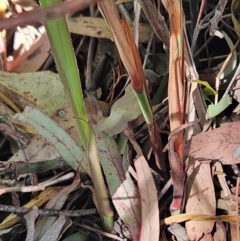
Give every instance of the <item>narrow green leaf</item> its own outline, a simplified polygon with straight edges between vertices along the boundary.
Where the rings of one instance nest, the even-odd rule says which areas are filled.
[[[113,224],[113,212],[108,199],[107,191],[102,174],[96,144],[95,135],[88,122],[88,117],[85,111],[80,78],[70,37],[65,18],[61,17],[60,19],[46,22],[45,25],[49,38],[55,62],[62,82],[64,86],[67,98],[75,116],[79,134],[85,151],[88,157],[91,176],[94,185],[98,203],[100,208],[100,213],[105,230],[109,232],[112,230]],[[40,0],[42,6],[47,7],[60,2],[60,0]]]
[[[199,80],[192,80],[191,82],[197,83],[201,85],[205,86],[205,88],[203,90],[206,95],[216,95],[217,93],[209,84],[207,81]]]
[[[216,116],[222,112],[224,110],[231,104],[232,100],[232,98],[228,95],[227,95],[223,97],[222,98],[217,104],[218,105],[209,105],[208,108],[207,112],[208,114],[208,118],[212,118]]]
[[[69,102],[73,110],[74,115],[76,115],[76,119],[81,140],[85,150],[87,149],[87,141],[89,137],[89,131],[87,114],[86,114],[83,102],[83,98],[79,72],[77,67],[76,60],[73,49],[67,25],[65,18],[61,18],[59,19],[50,21],[45,23],[45,25],[51,46],[55,62],[67,96]],[[42,7],[47,7],[60,2],[58,0],[40,0]]]
[[[139,93],[135,92],[136,96],[137,96],[138,102],[142,111],[142,112],[147,124],[150,125],[154,124],[153,123],[153,115],[151,107],[149,103],[149,102],[145,89],[143,89],[143,91]]]

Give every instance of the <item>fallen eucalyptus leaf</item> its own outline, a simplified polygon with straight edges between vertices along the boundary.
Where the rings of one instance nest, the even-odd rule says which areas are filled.
[[[237,121],[211,131],[205,132],[200,133],[192,137],[191,140],[186,142],[185,149],[185,156],[191,156],[196,159],[209,160],[219,160],[223,164],[227,165],[231,165],[240,163],[240,146],[239,142],[240,132],[240,121]]]
[[[102,119],[95,127],[95,129],[99,131],[103,131],[107,133],[111,136],[118,134],[128,127],[128,122],[133,120],[140,116],[141,114],[141,110],[134,92],[131,86],[129,85],[125,90],[125,95],[117,100],[113,105],[111,109],[110,116]]]
[[[187,200],[186,207],[186,214],[202,213],[203,214],[215,216],[216,205],[215,192],[212,180],[211,172],[209,164],[201,164],[198,162],[196,162],[195,165],[196,166],[200,165],[197,175],[195,175],[191,181],[192,181],[190,194]],[[215,221],[187,221],[186,224],[186,229],[190,240],[199,240],[204,235],[210,235],[211,232],[214,226]],[[188,185],[191,183],[188,179]]]
[[[41,135],[45,138],[56,148],[59,153],[63,158],[74,170],[78,170],[79,166],[81,166],[80,171],[90,174],[88,164],[85,153],[82,147],[78,146],[74,140],[58,125],[40,111],[36,109],[30,107],[26,107],[23,114],[17,114],[13,117],[17,120],[23,123],[31,126]]]
[[[142,155],[136,158],[134,162],[134,167],[135,165],[137,175],[138,189],[140,194],[141,206],[141,228],[140,241],[151,240],[158,240],[160,231],[159,218],[157,191],[153,177],[150,169],[145,157]]]
[[[46,204],[45,208],[48,209],[52,209],[59,210],[62,208],[66,201],[69,196],[69,194],[75,190],[80,183],[79,173],[74,180],[70,185],[66,186],[61,190]],[[44,240],[43,237],[47,237],[44,235],[48,232],[52,232],[51,226],[53,226],[56,221],[57,217],[46,217],[42,216],[37,220],[36,225],[34,239],[35,240]]]
[[[83,35],[99,38],[107,38],[113,40],[113,36],[107,24],[104,19],[95,17],[87,17],[79,16],[81,17],[67,18],[67,22],[68,26],[70,32],[78,34]],[[152,29],[149,24],[140,23],[139,26],[139,43],[143,43],[148,41],[151,35]],[[133,23],[129,23],[130,27],[133,32]]]
[[[22,109],[28,106],[34,107],[40,110],[47,115],[50,116],[55,112],[55,110],[67,103],[64,91],[58,74],[55,74],[49,71],[45,72],[25,73],[20,74],[10,73],[0,71],[0,91],[3,93]]]
[[[119,153],[117,145],[114,139],[110,137],[105,133],[98,132],[96,135],[97,142],[99,155],[101,162],[102,168],[106,178],[113,203],[117,211],[119,216],[128,227],[130,231],[132,236],[138,236],[140,232],[140,204],[139,195],[135,185],[133,184],[132,180],[127,178],[127,173],[124,173],[121,157]]]
[[[35,206],[40,207],[56,195],[63,187],[48,187],[43,191],[35,198],[34,198],[24,205],[23,207],[30,208],[35,205]],[[0,224],[0,230],[3,230],[10,227],[16,223],[20,220],[20,217],[15,214],[9,214]]]

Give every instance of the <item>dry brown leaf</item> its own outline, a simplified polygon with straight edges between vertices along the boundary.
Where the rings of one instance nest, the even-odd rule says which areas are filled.
[[[137,157],[134,163],[136,170],[137,175],[138,187],[140,195],[141,205],[141,217],[142,215],[141,224],[141,228],[140,241],[153,240],[158,240],[160,231],[159,216],[158,204],[157,191],[153,178],[151,171],[144,156],[142,155]]]
[[[29,52],[25,54],[26,58],[24,61],[22,58],[20,65],[14,69],[14,72],[19,73],[35,72],[36,71],[40,69],[40,68],[44,63],[49,55],[50,51],[50,45],[46,32],[44,32],[37,41],[31,47],[31,52]],[[8,62],[8,67],[11,68],[9,65],[12,64]]]
[[[56,151],[55,147],[47,142],[47,140],[39,135],[37,135],[33,137],[28,145],[24,148],[24,152],[21,150],[20,150],[11,157],[8,161],[8,163],[22,161],[26,161],[26,155],[29,162],[38,162],[42,160],[50,160],[59,157],[59,153]]]
[[[169,107],[169,115],[171,130],[175,129],[182,125],[184,120],[183,116],[185,111],[184,109],[185,107],[185,80],[184,57],[183,51],[184,41],[183,28],[182,28],[184,16],[181,7],[182,7],[179,1],[171,0],[164,0],[163,3],[169,14],[170,24],[170,42],[169,65],[169,81],[168,85]],[[182,142],[180,134],[176,141],[176,150],[178,153],[178,149]]]
[[[68,26],[70,32],[78,34],[83,35],[99,38],[105,38],[113,40],[114,39],[112,34],[105,20],[101,18],[91,17],[87,17],[79,16],[81,17],[73,18],[68,18],[67,21]],[[139,41],[140,43],[144,43],[148,41],[150,37],[152,30],[150,25],[149,24],[139,23]],[[132,23],[127,23],[129,24],[132,31],[133,33],[133,23],[131,22]]]
[[[184,15],[182,9],[182,5],[181,1],[169,0],[162,0],[163,3],[168,12],[170,21],[170,34],[169,69],[168,94],[169,100],[169,119],[171,131],[173,131],[180,127],[184,122],[184,115],[186,106],[186,83],[185,76],[184,53],[184,45],[183,24]],[[184,186],[183,156],[183,146],[184,144],[183,131],[178,131],[174,136],[170,142],[171,147],[171,151],[169,153],[169,159],[170,165],[172,172],[173,194],[173,199],[170,208],[171,211],[176,213],[180,212],[183,194]]]
[[[212,180],[210,167],[209,164],[201,164],[198,162],[196,162],[196,169],[200,164],[199,170],[197,174],[192,181],[188,180],[187,183],[191,188],[190,194],[187,200],[186,209],[186,214],[200,213],[214,216],[215,214],[216,207],[215,192]],[[208,235],[203,240],[207,240],[211,234],[214,225],[214,221],[190,221],[186,223],[186,227],[188,235],[190,240],[198,240],[204,235]]]

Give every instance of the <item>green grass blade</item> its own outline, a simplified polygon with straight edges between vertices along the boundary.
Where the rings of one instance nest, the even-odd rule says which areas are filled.
[[[102,173],[96,144],[95,135],[88,122],[88,117],[85,110],[79,73],[68,29],[65,18],[63,17],[59,19],[46,22],[45,25],[51,46],[53,55],[61,80],[63,84],[68,101],[76,118],[77,125],[81,141],[88,157],[91,176],[94,185],[103,225],[106,231],[111,231],[113,227],[113,212],[108,200],[108,196]],[[60,0],[40,0],[42,6],[47,7],[60,2]]]
[[[77,123],[80,134],[81,141],[85,150],[87,149],[87,141],[89,137],[89,133],[88,120],[84,107],[82,92],[79,73],[77,66],[76,61],[65,18],[61,18],[57,20],[48,21],[45,25],[49,38],[55,62],[67,96],[69,102],[73,110]],[[47,7],[60,2],[58,0],[40,0],[42,7]]]

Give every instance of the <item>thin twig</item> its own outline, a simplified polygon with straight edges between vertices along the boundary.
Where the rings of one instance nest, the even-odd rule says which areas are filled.
[[[158,199],[159,201],[168,190],[172,185],[172,178],[170,178],[165,185],[161,190],[158,196]]]
[[[63,176],[57,178],[51,181],[47,181],[38,185],[32,186],[20,186],[5,188],[1,188],[0,191],[0,195],[5,194],[3,193],[16,192],[21,192],[23,193],[28,192],[32,192],[41,191],[45,189],[46,187],[51,186],[64,181],[73,179],[74,175],[75,175],[74,172],[71,172]]]
[[[198,9],[198,1],[192,0],[190,0],[189,3],[190,14],[191,24],[191,41],[193,37],[194,30],[197,24],[197,20],[198,16],[197,17],[198,13],[197,15]],[[204,2],[203,0],[202,3]]]
[[[91,92],[95,95],[96,89],[96,85],[92,78],[92,66],[94,54],[94,50],[96,45],[96,38],[91,37],[90,39],[88,51],[87,61],[87,65],[86,82],[86,91]],[[96,10],[92,4],[90,7],[90,15],[93,17],[95,15],[94,11]]]
[[[159,12],[157,17],[157,14],[156,9],[154,9],[153,5],[151,0],[139,0],[140,6],[141,4],[142,9],[146,16],[149,22],[152,27],[155,34],[163,43],[167,48],[168,50],[169,48],[169,34],[168,29],[164,18]]]
[[[210,25],[211,25],[209,32],[210,32],[210,35],[217,36],[218,36],[218,22],[222,19],[222,15],[226,5],[228,1],[229,0],[219,0],[218,4],[215,9],[215,13],[213,17],[210,21]]]
[[[146,68],[147,60],[150,54],[150,51],[152,44],[154,34],[152,31],[152,33],[147,46],[146,53],[145,58],[144,56],[143,69],[145,69]]]
[[[45,209],[38,209],[38,214],[41,216],[57,216],[64,215],[68,217],[76,217],[88,215],[97,214],[97,210],[94,208],[90,209],[74,210],[63,210]],[[0,211],[11,212],[11,213],[20,214],[25,214],[32,210],[30,209],[32,208],[21,207],[17,207],[10,205],[4,205],[0,204]]]

